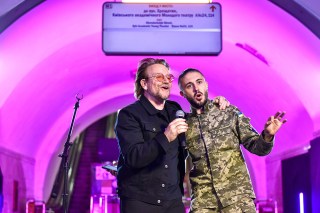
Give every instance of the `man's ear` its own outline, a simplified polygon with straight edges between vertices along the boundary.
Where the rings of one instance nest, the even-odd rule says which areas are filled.
[[[140,82],[141,87],[145,90],[147,90],[147,86],[146,79],[141,79]]]
[[[185,93],[184,95],[183,91],[180,91],[180,95],[183,97],[185,97]]]

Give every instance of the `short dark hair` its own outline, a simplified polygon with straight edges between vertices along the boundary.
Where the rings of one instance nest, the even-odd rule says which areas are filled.
[[[181,81],[181,79],[187,74],[192,72],[196,72],[200,74],[204,77],[204,76],[198,69],[192,68],[188,68],[186,69],[179,75],[178,82],[179,87],[182,92]]]
[[[169,65],[164,59],[146,58],[144,59],[143,59],[139,62],[136,75],[135,81],[134,96],[138,99],[140,98],[144,91],[140,83],[141,80],[147,78],[146,74],[145,72],[148,67],[155,64],[161,64],[168,68],[170,71],[170,67]]]

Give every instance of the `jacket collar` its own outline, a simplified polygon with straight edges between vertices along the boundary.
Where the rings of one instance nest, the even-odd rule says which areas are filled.
[[[159,112],[151,103],[146,97],[142,94],[139,100],[142,105],[150,115],[154,115],[158,113]],[[168,105],[168,101],[166,101],[164,107],[165,111],[166,109],[169,115],[170,121],[176,118],[175,115],[177,109],[169,104]]]
[[[158,111],[145,96],[142,94],[140,98],[140,102],[149,114],[153,115],[158,113]]]

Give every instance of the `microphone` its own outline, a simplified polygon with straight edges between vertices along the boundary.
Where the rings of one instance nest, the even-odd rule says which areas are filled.
[[[184,111],[180,110],[176,111],[176,112],[175,116],[176,114],[176,118],[184,118],[185,116],[185,115]]]
[[[184,133],[180,133],[178,137],[179,137],[180,146],[184,148],[186,147],[186,138]],[[185,114],[183,110],[177,110],[175,116],[176,114],[176,118],[185,118]]]

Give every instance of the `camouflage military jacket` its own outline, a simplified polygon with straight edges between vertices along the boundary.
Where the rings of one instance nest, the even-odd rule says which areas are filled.
[[[266,142],[255,130],[250,123],[250,119],[246,117],[234,106],[227,107],[227,110],[219,110],[218,106],[211,101],[208,101],[204,108],[204,113],[197,115],[194,109],[188,116],[188,123],[189,127],[186,133],[186,143],[188,151],[193,163],[193,168],[190,173],[190,181],[192,189],[192,208],[204,207],[211,208],[217,207],[217,203],[214,194],[215,192],[223,207],[233,204],[245,194],[255,199],[255,196],[249,174],[240,147],[241,143],[248,151],[257,155],[266,155],[271,152],[273,146],[273,142]]]

